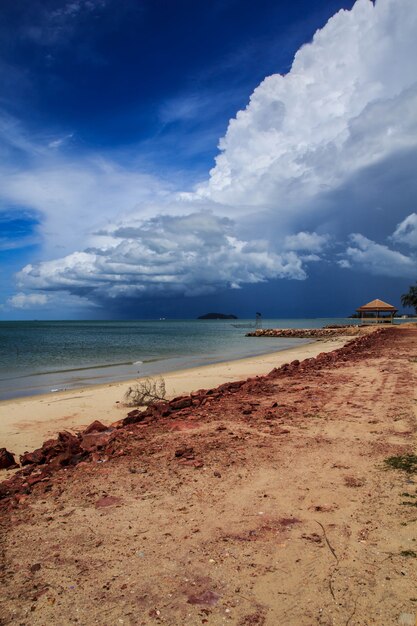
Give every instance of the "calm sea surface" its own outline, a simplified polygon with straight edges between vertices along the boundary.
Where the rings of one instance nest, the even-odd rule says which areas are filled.
[[[160,373],[189,367],[247,357],[293,347],[306,341],[298,339],[248,338],[244,336],[253,321],[245,320],[229,321],[203,320],[110,321],[0,322],[0,400],[61,389],[66,389]],[[349,320],[334,319],[317,319],[263,320],[263,328],[312,328],[321,327],[329,323],[345,323]]]

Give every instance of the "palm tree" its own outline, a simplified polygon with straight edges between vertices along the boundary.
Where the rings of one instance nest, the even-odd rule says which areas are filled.
[[[417,282],[415,286],[414,285],[410,286],[408,293],[402,295],[401,298],[402,305],[406,307],[413,307],[417,314]]]

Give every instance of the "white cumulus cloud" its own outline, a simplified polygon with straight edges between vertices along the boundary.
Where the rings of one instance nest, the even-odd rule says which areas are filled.
[[[285,249],[297,251],[299,250],[304,251],[315,252],[317,253],[322,251],[329,241],[329,235],[321,235],[315,232],[300,231],[299,233],[292,235],[285,236],[284,245]]]
[[[197,188],[197,194],[233,206],[266,206],[281,214],[312,211],[315,206],[308,200],[326,190],[337,188],[356,172],[380,161],[396,152],[417,146],[417,75],[415,61],[417,57],[417,3],[413,0],[357,0],[351,11],[342,10],[332,17],[324,27],[316,33],[312,42],[302,47],[295,56],[291,71],[285,76],[275,74],[266,78],[254,91],[247,107],[231,119],[226,135],[219,141],[220,152],[208,181]]]
[[[351,267],[358,269],[377,275],[405,278],[405,277],[414,278],[417,271],[417,257],[404,255],[400,252],[391,249],[385,245],[379,244],[367,238],[360,234],[352,234],[350,237],[350,244],[345,253],[344,257],[341,261],[341,266],[346,268]]]
[[[412,213],[407,217],[399,224],[397,226],[392,236],[392,241],[399,243],[404,243],[412,247],[417,247],[417,213]]]
[[[21,309],[30,308],[34,308],[44,306],[48,301],[48,297],[44,294],[39,294],[35,293],[29,294],[22,293],[18,293],[11,297],[7,301],[7,305],[13,308]]]

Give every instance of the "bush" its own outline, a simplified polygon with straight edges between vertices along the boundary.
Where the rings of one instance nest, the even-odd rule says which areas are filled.
[[[166,388],[164,379],[160,377],[156,379],[147,377],[128,389],[124,395],[125,404],[132,407],[143,406],[148,406],[156,402],[166,400]]]

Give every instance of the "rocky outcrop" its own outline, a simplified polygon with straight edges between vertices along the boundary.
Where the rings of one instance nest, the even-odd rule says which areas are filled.
[[[90,434],[91,433],[102,432],[108,430],[108,427],[103,424],[100,421],[96,420],[93,422],[83,431],[84,435]]]
[[[14,468],[18,466],[15,460],[14,455],[5,448],[1,448],[0,451],[0,469],[10,469]]]
[[[37,449],[32,452],[26,452],[20,456],[20,461],[22,466],[31,465],[41,465],[55,461],[55,465],[66,465],[78,455],[82,453],[80,446],[80,437],[66,431],[58,433],[58,438],[48,440],[43,444],[41,448]]]

